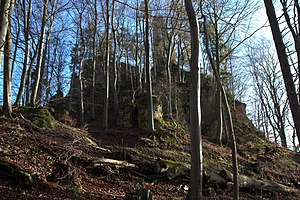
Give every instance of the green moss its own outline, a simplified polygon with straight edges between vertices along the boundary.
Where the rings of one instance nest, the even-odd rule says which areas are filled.
[[[189,167],[189,164],[188,164],[184,162],[173,161],[171,160],[159,159],[159,162],[160,166],[166,168],[166,167],[169,168],[184,167]]]
[[[229,167],[231,166],[231,160],[227,160],[226,158],[221,156],[217,156],[216,158],[218,163],[222,165],[222,166]]]
[[[159,172],[163,173],[166,172],[168,177],[170,178],[171,177],[176,176],[180,174],[184,174],[186,172],[190,171],[191,167],[190,164],[183,162],[174,161],[170,160],[167,160],[159,158],[158,160],[159,168]]]
[[[162,115],[160,116],[158,115],[154,118],[155,122],[155,134],[158,139],[162,142],[167,145],[174,145],[178,143],[177,134],[177,124],[172,120],[165,120]]]
[[[24,171],[20,170],[19,172],[25,177],[25,179],[29,181],[30,182],[34,181],[32,180],[32,176],[28,173]]]
[[[21,107],[19,111],[22,114],[34,124],[42,128],[54,128],[57,124],[56,120],[55,119],[49,111],[48,109],[42,107],[36,108],[25,106],[26,107]]]
[[[76,194],[82,192],[83,190],[82,186],[80,185],[72,184],[70,184],[66,186],[66,190]]]

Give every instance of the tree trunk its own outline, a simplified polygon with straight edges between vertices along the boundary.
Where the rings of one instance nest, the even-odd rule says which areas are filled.
[[[86,49],[84,45],[83,49],[84,48],[81,60],[80,61],[78,76],[79,82],[79,87],[80,103],[80,124],[83,125],[85,120],[84,119],[84,97],[82,76],[83,68],[82,70],[83,66],[83,63],[86,52]]]
[[[45,33],[46,25],[46,21],[48,9],[48,1],[50,0],[44,0],[44,4],[42,22],[41,31],[38,46],[38,57],[36,69],[36,79],[34,82],[33,89],[32,87],[32,92],[30,100],[30,105],[33,106],[36,104],[36,101],[38,90],[39,85],[41,77],[41,73],[43,54],[43,50]]]
[[[11,100],[12,92],[12,79],[10,66],[11,64],[12,44],[12,15],[14,7],[14,0],[10,0],[9,12],[8,19],[8,25],[6,37],[6,41],[4,51],[5,52],[4,57],[4,98],[3,107],[5,115],[10,116],[11,116],[12,112],[12,104]]]
[[[30,105],[30,94],[32,82],[32,70],[34,62],[34,60],[35,60],[38,53],[37,49],[36,51],[35,49],[34,55],[30,60],[30,64],[28,70],[27,80],[26,91],[26,105]]]
[[[187,198],[191,200],[197,200],[202,198],[203,176],[203,158],[202,153],[201,118],[200,95],[200,52],[199,29],[199,25],[193,5],[191,0],[185,0],[185,7],[189,20],[190,27],[191,45],[191,52],[190,69],[191,75],[190,90],[190,132],[191,154],[191,170],[189,186],[188,196]]]
[[[216,101],[216,115],[217,121],[216,140],[217,142],[221,147],[222,145],[223,131],[223,121],[222,106],[222,102],[221,89],[219,84],[217,82]],[[215,61],[216,71],[220,77],[220,64],[221,66],[220,59],[220,48],[219,35],[218,22],[218,18],[216,9],[216,2],[214,2],[214,22],[215,46]]]
[[[92,86],[91,103],[91,117],[93,121],[95,118],[95,90],[96,72],[97,54],[97,42],[96,38],[97,34],[97,23],[98,19],[97,4],[97,0],[94,0],[94,22],[93,39],[93,58],[92,75]]]
[[[218,86],[220,89],[222,100],[225,107],[225,112],[228,122],[228,130],[230,133],[231,139],[232,159],[233,170],[233,174],[234,192],[233,199],[238,200],[239,198],[239,190],[238,173],[237,152],[235,136],[232,120],[231,113],[228,101],[224,87],[222,85],[220,76],[215,63],[212,58],[211,51],[209,48],[209,37],[208,32],[206,26],[206,18],[202,11],[203,22],[206,51],[216,79]]]
[[[83,12],[85,11],[78,9],[79,19],[79,34],[81,42],[80,50],[80,60],[78,72],[79,86],[80,112],[80,124],[83,125],[84,125],[85,120],[84,116],[85,112],[84,105],[84,96],[82,75],[83,71],[83,65],[86,53],[87,50],[84,36],[83,25]],[[78,49],[76,49],[76,57],[79,58],[78,53]],[[78,42],[76,39],[76,47],[79,47]],[[76,38],[77,40],[77,35],[78,33],[77,31]]]
[[[292,114],[297,136],[298,137],[298,141],[300,141],[300,108],[294,82],[293,79],[288,58],[282,36],[277,19],[274,7],[272,1],[268,0],[264,0],[266,10],[270,24],[272,32],[274,42],[276,47],[277,53],[281,68],[289,102]]]
[[[10,0],[1,0],[0,9],[0,68],[1,70],[2,62],[2,53],[6,42],[6,38],[7,30],[9,26],[9,14],[10,4]]]
[[[20,83],[20,85],[15,103],[13,103],[17,106],[20,105],[22,98],[26,81],[27,74],[28,68],[28,64],[30,52],[29,34],[30,30],[30,17],[32,10],[32,2],[33,1],[29,0],[29,4],[28,2],[29,7],[27,12],[26,14],[25,4],[23,5],[24,7],[23,15],[24,19],[24,37],[25,45],[24,60],[22,73]]]
[[[145,27],[145,44],[146,64],[146,80],[147,98],[147,102],[148,110],[147,108],[148,120],[148,129],[149,133],[153,134],[154,132],[154,124],[153,109],[152,90],[151,72],[150,63],[150,53],[149,34],[149,0],[145,0],[145,18],[146,22]]]
[[[118,71],[116,59],[117,45],[116,32],[116,28],[114,26],[114,18],[115,4],[115,0],[113,0],[112,5],[112,11],[111,15],[112,15],[111,19],[111,23],[113,39],[113,48],[114,46],[113,53],[113,58],[112,63],[113,61],[114,77],[114,83],[113,87],[114,91],[114,110],[117,111],[118,109],[118,94],[117,87],[118,75]]]
[[[50,18],[47,20],[49,24],[49,26],[47,30],[46,35],[45,47],[43,51],[43,54],[41,66],[41,73],[40,71],[41,76],[38,87],[37,100],[38,104],[41,104],[43,96],[43,86],[45,86],[45,79],[44,74],[45,76],[45,71],[48,71],[48,67],[46,64],[47,59],[49,59],[47,55],[48,49],[49,47],[50,49],[50,44],[51,32],[53,27],[54,21],[55,12],[58,0],[49,0],[51,5],[51,11]],[[58,72],[58,76],[60,75]]]
[[[168,100],[167,113],[172,119],[172,112],[173,114],[172,107],[172,82],[171,69],[171,59],[174,51],[175,45],[172,43],[174,35],[172,35],[170,40],[169,41],[168,47],[167,64],[166,68],[167,73],[168,87]]]
[[[109,75],[110,75],[109,71],[110,61],[109,63],[110,50],[109,45],[110,37],[109,25],[110,27],[109,20],[110,16],[109,11],[109,0],[106,0],[106,44],[105,49],[106,53],[105,70],[105,89],[104,101],[103,120],[103,129],[107,131],[108,129],[108,119],[109,101]]]
[[[138,86],[137,86],[140,92],[142,92],[142,77],[141,58],[139,63],[139,52],[141,56],[142,54],[142,48],[139,48],[139,16],[138,17],[139,12],[140,11],[136,10],[136,20],[135,29],[136,27],[135,34],[136,41],[135,56],[135,63],[136,67],[137,81],[136,81]],[[139,3],[139,0],[136,0],[136,4],[138,7]],[[140,49],[140,53],[139,51]],[[140,62],[140,66],[139,64]]]
[[[17,52],[19,48],[20,35],[21,29],[21,16],[20,3],[19,3],[15,5],[18,7],[14,9],[18,10],[17,11],[17,26],[16,24],[17,28],[16,32],[15,41],[16,41],[14,47],[13,55],[11,67],[11,75],[13,80],[14,69],[17,56]]]

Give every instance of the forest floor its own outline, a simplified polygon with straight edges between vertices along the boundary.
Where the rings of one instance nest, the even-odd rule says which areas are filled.
[[[21,115],[16,115],[13,119],[0,116],[0,199],[46,199],[126,199],[130,200],[138,199],[139,192],[144,188],[151,191],[154,199],[164,199],[168,200],[185,199],[187,195],[188,177],[187,173],[178,174],[176,170],[171,172],[160,165],[161,161],[174,161],[174,163],[189,163],[190,158],[189,149],[189,139],[188,134],[179,135],[176,144],[167,144],[149,139],[146,134],[141,133],[133,129],[121,129],[115,126],[112,130],[107,132],[101,131],[97,123],[91,124],[84,128],[80,129],[57,123],[54,128],[40,128]],[[300,154],[266,142],[262,139],[242,112],[238,113],[234,117],[237,135],[240,173],[257,179],[273,181],[295,189],[294,192],[274,192],[251,189],[241,190],[240,199],[299,199],[300,179]],[[204,171],[218,173],[223,169],[231,170],[231,150],[227,147],[219,147],[204,136],[203,141]],[[204,194],[204,199],[232,199],[232,186],[223,187],[216,185],[209,185]]]

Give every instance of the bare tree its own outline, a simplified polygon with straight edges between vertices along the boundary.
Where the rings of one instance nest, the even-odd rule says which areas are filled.
[[[297,136],[298,137],[298,141],[300,141],[300,106],[297,95],[295,84],[293,79],[293,75],[291,71],[291,66],[288,59],[289,57],[286,50],[287,46],[284,43],[282,34],[280,30],[279,24],[277,19],[275,10],[272,1],[266,0],[264,0],[265,5],[267,14],[271,28],[273,36],[273,40],[274,40],[280,65],[284,80],[284,82],[286,89],[291,111],[293,118]],[[297,0],[297,4],[296,1],[295,1],[296,8],[300,7]],[[298,17],[299,19],[299,14]]]
[[[43,13],[42,22],[39,40],[38,47],[38,56],[36,70],[36,79],[35,79],[30,100],[31,107],[32,105],[33,107],[36,103],[36,100],[41,77],[42,62],[43,58],[44,42],[46,26],[46,22],[48,9],[48,4],[49,0],[44,0]]]
[[[41,76],[38,87],[38,91],[36,99],[38,105],[42,103],[43,93],[44,93],[45,83],[48,78],[47,75],[45,77],[45,72],[48,72],[48,67],[46,64],[49,59],[50,55],[47,55],[49,49],[51,44],[50,43],[51,35],[54,24],[55,15],[57,14],[58,0],[49,0],[49,11],[50,9],[49,17],[47,17],[48,26],[46,27],[45,34],[45,42],[42,59],[41,68],[41,73],[40,71]],[[57,90],[56,93],[62,93],[62,91]],[[60,89],[62,88],[57,88]]]
[[[259,101],[263,111],[261,117],[265,117],[272,129],[273,130],[275,142],[278,134],[281,141],[281,145],[287,148],[287,143],[285,130],[287,125],[288,106],[288,102],[286,96],[286,92],[282,85],[282,78],[277,57],[274,55],[270,46],[266,41],[266,39],[264,39],[259,46],[248,49],[249,55],[249,60],[252,69],[251,73],[254,79],[256,91]],[[263,118],[262,121],[266,121]]]
[[[234,51],[248,39],[252,37],[259,29],[250,32],[251,22],[251,18],[254,13],[259,7],[257,1],[249,0],[240,0],[233,2],[230,0],[226,0],[222,1],[207,1],[203,2],[203,11],[207,19],[207,27],[209,36],[208,45],[210,46],[212,59],[208,61],[210,65],[214,64],[219,75],[222,80],[228,77],[222,76],[222,72],[226,72],[223,74],[229,74],[228,65]],[[216,105],[217,127],[215,138],[218,144],[222,145],[223,131],[224,124],[223,121],[223,114],[221,89],[216,82]]]
[[[201,118],[200,95],[200,52],[199,29],[199,25],[197,17],[191,0],[185,0],[185,6],[189,21],[190,26],[191,46],[192,53],[191,51],[190,68],[191,72],[190,95],[190,131],[191,153],[191,169],[189,186],[188,199],[197,200],[202,198],[202,189],[203,185],[202,181],[203,173],[203,160],[202,153]]]
[[[201,3],[201,13],[203,20],[204,37],[205,41],[205,46],[206,52],[215,76],[218,86],[220,89],[220,93],[222,100],[222,106],[224,106],[225,112],[227,119],[228,130],[230,134],[231,138],[230,138],[232,154],[233,174],[234,190],[233,199],[238,200],[239,198],[239,190],[238,171],[237,150],[236,144],[235,133],[233,128],[233,124],[231,114],[230,107],[228,101],[227,95],[224,88],[222,84],[221,78],[217,66],[213,60],[212,51],[209,46],[209,36],[207,26],[206,17],[203,12],[202,5]]]
[[[15,1],[14,0],[10,0],[8,16],[8,24],[6,37],[6,41],[4,49],[4,97],[4,102],[3,106],[4,112],[7,116],[11,116],[12,112],[12,101],[11,97],[12,93],[12,84],[11,65],[12,43],[12,15]]]
[[[76,47],[79,49],[76,49],[77,58],[80,60],[79,63],[78,74],[79,84],[80,112],[80,124],[83,125],[85,121],[84,116],[85,112],[84,105],[84,94],[83,79],[82,75],[83,71],[83,65],[86,54],[87,49],[84,34],[84,28],[83,19],[85,11],[85,7],[84,2],[80,2],[80,5],[74,7],[76,8],[79,19],[78,24],[77,24],[79,33],[78,32],[76,35],[76,41],[79,34],[80,41],[80,44],[77,43],[77,40],[76,43]]]
[[[23,30],[25,45],[24,57],[22,73],[21,77],[20,84],[16,100],[14,104],[16,105],[20,105],[22,98],[26,81],[27,74],[28,68],[28,64],[30,52],[29,31],[30,33],[30,17],[32,10],[32,0],[29,0],[28,4],[28,8],[26,11],[26,6],[24,2],[23,5],[23,18],[24,26]]]

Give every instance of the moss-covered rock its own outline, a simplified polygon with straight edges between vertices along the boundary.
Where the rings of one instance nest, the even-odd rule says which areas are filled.
[[[36,108],[25,106],[26,107],[21,107],[19,111],[22,114],[34,124],[41,128],[54,128],[57,124],[57,122],[48,109],[42,107]]]
[[[171,160],[160,159],[160,157],[157,162],[158,162],[158,172],[163,173],[165,173],[169,179],[172,179],[177,177],[180,176],[189,174],[191,167],[189,163],[173,161]]]

